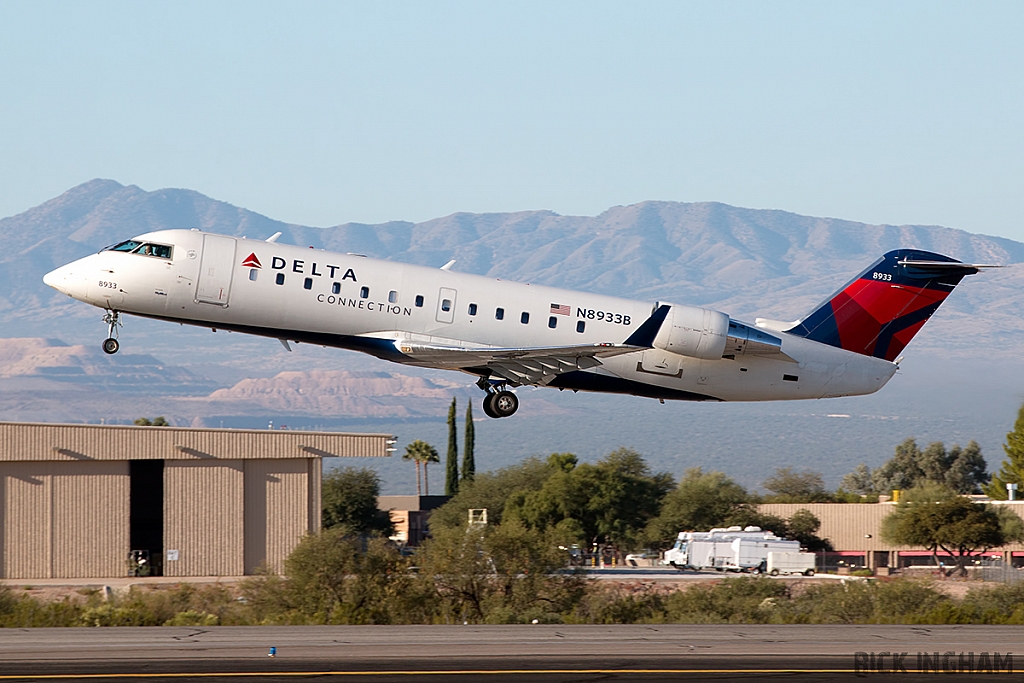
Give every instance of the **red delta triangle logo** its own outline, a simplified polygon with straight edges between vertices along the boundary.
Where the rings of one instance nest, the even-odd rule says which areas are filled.
[[[262,268],[261,264],[258,258],[255,254],[256,253],[252,253],[242,261],[242,266],[246,267],[255,268]]]

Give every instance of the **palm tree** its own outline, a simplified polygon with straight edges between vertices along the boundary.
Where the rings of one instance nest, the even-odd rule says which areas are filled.
[[[403,460],[411,460],[415,462],[417,469],[417,496],[422,495],[420,483],[420,467],[423,466],[423,480],[426,485],[426,492],[429,496],[429,486],[426,467],[431,462],[439,462],[439,457],[436,450],[429,444],[421,440],[416,440],[407,445],[403,456]]]

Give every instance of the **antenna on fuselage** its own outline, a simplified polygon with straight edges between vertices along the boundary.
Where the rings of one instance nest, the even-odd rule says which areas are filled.
[[[280,231],[278,231],[268,238],[265,241],[269,243],[275,243],[278,239],[283,233]]]

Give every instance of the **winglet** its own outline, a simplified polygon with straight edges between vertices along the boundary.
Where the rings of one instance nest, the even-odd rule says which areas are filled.
[[[271,243],[275,243],[278,239],[278,238],[282,236],[282,232],[278,231],[273,235],[265,240],[266,242]]]
[[[653,347],[653,342],[659,332],[662,325],[670,309],[670,305],[661,305],[652,314],[624,343],[626,345],[647,348]]]

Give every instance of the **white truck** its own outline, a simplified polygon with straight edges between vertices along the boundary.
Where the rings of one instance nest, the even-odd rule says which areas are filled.
[[[782,574],[801,574],[807,576],[813,576],[815,569],[815,557],[814,553],[796,552],[782,552],[772,551],[767,554],[766,570],[770,575],[775,576]]]
[[[800,552],[800,542],[778,538],[773,533],[754,526],[734,527],[713,529],[708,532],[680,532],[674,547],[666,552],[662,563],[679,569],[728,571],[758,573],[776,568],[768,566],[769,554],[776,553],[791,555],[807,555],[811,561],[810,572],[813,573],[814,555]],[[793,561],[786,558],[785,571],[780,566],[777,573],[790,572],[789,566]],[[783,562],[781,557],[775,562]]]

